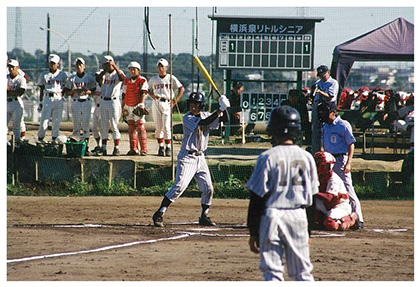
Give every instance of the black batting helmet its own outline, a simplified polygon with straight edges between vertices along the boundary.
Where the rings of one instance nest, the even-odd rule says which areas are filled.
[[[205,97],[202,93],[198,92],[194,92],[190,94],[188,99],[187,101],[187,105],[189,105],[189,102],[193,101],[196,102],[200,103],[202,108],[205,106]]]
[[[288,135],[292,138],[300,137],[301,127],[301,118],[299,112],[294,108],[290,106],[286,105],[282,105],[272,110],[269,121],[267,125],[266,131],[269,136],[284,136]]]

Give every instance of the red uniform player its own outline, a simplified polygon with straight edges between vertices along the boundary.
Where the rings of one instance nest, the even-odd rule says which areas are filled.
[[[147,135],[145,125],[145,116],[138,116],[132,112],[138,107],[145,108],[145,104],[144,104],[148,89],[148,84],[146,78],[140,76],[140,72],[141,68],[139,63],[135,62],[131,62],[128,67],[130,71],[131,78],[124,79],[123,93],[122,108],[122,112],[125,120],[128,124],[128,131],[129,135],[130,149],[127,155],[137,155],[139,154],[143,156],[147,155]],[[138,148],[140,142],[140,153]]]

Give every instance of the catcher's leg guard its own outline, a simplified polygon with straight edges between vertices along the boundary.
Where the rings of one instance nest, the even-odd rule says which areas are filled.
[[[329,217],[325,219],[323,223],[325,228],[330,231],[334,231],[338,230],[340,224],[334,219],[330,217]]]
[[[129,137],[130,149],[129,154],[137,154],[138,152],[138,136],[135,122],[130,120],[129,122],[128,120],[128,129]]]
[[[138,138],[140,142],[140,150],[142,153],[146,153],[148,152],[147,145],[147,134],[145,126],[143,122],[141,121],[137,121],[136,123],[136,127]]]

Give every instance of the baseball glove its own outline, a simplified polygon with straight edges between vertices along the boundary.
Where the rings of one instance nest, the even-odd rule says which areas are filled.
[[[143,107],[139,107],[141,106],[137,107],[133,110],[133,114],[137,116],[142,117],[146,115],[149,115],[149,110],[147,108]]]

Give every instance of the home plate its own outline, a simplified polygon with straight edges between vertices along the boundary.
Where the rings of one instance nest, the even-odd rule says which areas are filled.
[[[406,232],[409,230],[407,229],[401,228],[403,229],[373,229],[373,231],[378,232]]]
[[[219,228],[189,228],[191,229],[187,229],[193,231],[199,231],[197,232],[204,231],[218,231],[221,229]]]

